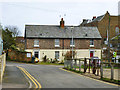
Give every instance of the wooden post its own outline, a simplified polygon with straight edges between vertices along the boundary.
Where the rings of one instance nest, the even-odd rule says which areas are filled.
[[[114,78],[114,71],[112,63],[111,65],[111,80],[115,79]]]
[[[66,60],[67,66],[68,69],[68,60]]]
[[[64,69],[65,67],[65,59],[64,61]]]
[[[97,65],[97,76],[99,76],[99,60],[98,58]]]
[[[89,74],[90,72],[90,60],[92,59],[89,59]]]
[[[103,65],[101,61],[101,66],[100,70],[101,74],[101,80],[103,77]]]
[[[75,67],[74,68],[76,72],[76,59],[75,61]]]
[[[79,59],[79,71],[81,71],[81,64]]]
[[[85,57],[84,64],[84,74],[86,71],[86,66],[87,62],[86,64],[86,59]]]

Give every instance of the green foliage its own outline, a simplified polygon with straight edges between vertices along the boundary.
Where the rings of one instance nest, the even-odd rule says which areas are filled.
[[[65,55],[64,54],[64,59],[72,59],[72,51],[67,51]],[[77,52],[73,51],[73,59],[75,57],[76,53]]]
[[[47,56],[46,55],[42,58],[43,60],[43,62],[47,62]]]
[[[3,44],[4,50],[11,49],[15,49],[16,43],[15,44],[15,39],[16,38],[12,37],[12,32],[7,29],[3,30],[2,32]]]

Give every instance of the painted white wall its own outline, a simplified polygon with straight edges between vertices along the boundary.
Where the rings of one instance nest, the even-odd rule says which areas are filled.
[[[60,60],[64,60],[64,56],[61,55],[65,55],[66,52],[71,50],[69,49],[63,49],[65,50],[57,49],[26,49],[27,52],[32,52],[32,55],[34,55],[34,51],[38,50],[39,52],[39,58],[41,62],[42,60],[42,59],[46,54],[47,58],[51,59],[55,59],[55,51],[59,51],[59,56]],[[90,49],[76,49],[78,50],[74,50],[76,51],[76,55],[75,58],[90,58]],[[101,58],[101,49],[92,49],[94,52],[94,56],[97,56],[100,60]],[[64,54],[62,54],[62,53],[63,53]]]

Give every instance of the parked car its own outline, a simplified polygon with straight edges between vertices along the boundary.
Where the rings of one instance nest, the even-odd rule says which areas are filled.
[[[37,58],[36,57],[34,62],[37,63],[39,62],[39,59]]]

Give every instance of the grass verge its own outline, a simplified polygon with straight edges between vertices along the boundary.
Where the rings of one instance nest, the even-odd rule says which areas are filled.
[[[102,79],[98,79],[104,81],[111,83],[117,84],[120,85],[120,80],[112,80],[108,78],[100,78]],[[84,72],[76,71],[73,69],[67,68],[63,68],[63,69],[71,71],[77,73],[84,75]],[[88,77],[89,77],[89,76],[88,75]],[[91,76],[91,78],[92,78],[92,77]]]
[[[65,65],[63,64],[56,63],[44,62],[39,62],[35,64],[44,65]]]

